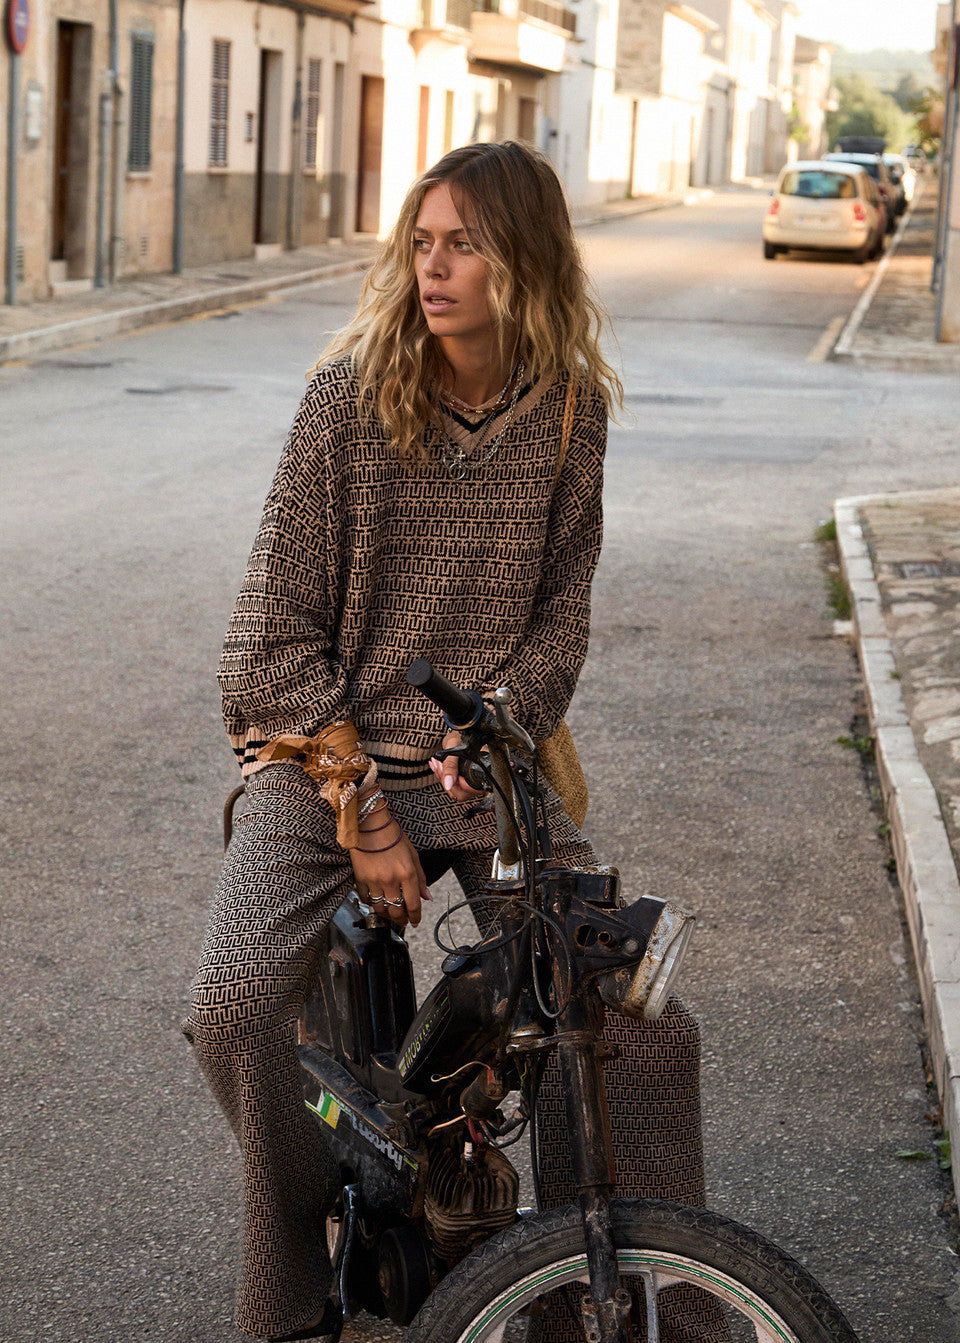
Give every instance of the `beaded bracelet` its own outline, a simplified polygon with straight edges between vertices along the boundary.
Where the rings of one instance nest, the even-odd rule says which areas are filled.
[[[360,806],[358,812],[358,821],[362,821],[367,816],[373,812],[380,801],[386,802],[386,798],[382,790],[378,788],[367,798],[363,802]]]

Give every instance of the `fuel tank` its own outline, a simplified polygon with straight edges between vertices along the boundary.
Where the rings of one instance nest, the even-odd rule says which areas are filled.
[[[415,987],[409,952],[402,935],[393,927],[367,918],[354,894],[345,900],[329,925],[326,949],[320,960],[301,1020],[300,1042],[320,1049],[338,1059],[350,1074],[375,1094],[389,1101],[403,1098],[396,1071],[397,1051],[416,1013]]]

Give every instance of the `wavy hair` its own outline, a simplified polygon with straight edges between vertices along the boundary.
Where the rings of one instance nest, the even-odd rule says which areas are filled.
[[[606,315],[591,294],[560,181],[546,157],[526,145],[508,142],[472,144],[451,151],[411,186],[395,224],[364,281],[357,314],[322,353],[316,367],[348,355],[358,376],[361,416],[380,418],[406,467],[413,469],[427,461],[425,430],[436,418],[445,365],[439,344],[431,335],[421,307],[415,271],[414,230],[426,192],[437,185],[446,184],[474,245],[488,265],[490,302],[502,362],[521,359],[532,378],[572,378],[597,388],[609,411],[623,400],[622,384],[599,348]]]

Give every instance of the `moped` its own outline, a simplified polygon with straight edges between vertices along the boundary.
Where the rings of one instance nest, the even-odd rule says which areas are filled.
[[[438,983],[417,1007],[409,952],[402,934],[351,893],[334,917],[301,1020],[299,1052],[305,1101],[338,1161],[344,1191],[326,1224],[338,1295],[347,1317],[361,1309],[407,1326],[406,1343],[512,1343],[549,1337],[552,1318],[585,1343],[666,1343],[660,1320],[663,1294],[684,1283],[714,1297],[732,1343],[856,1343],[855,1333],[819,1284],[775,1245],[747,1228],[710,1212],[660,1200],[617,1199],[603,1077],[605,1011],[656,1020],[671,994],[691,935],[693,917],[669,902],[648,896],[626,904],[616,869],[580,870],[556,864],[543,818],[534,744],[511,714],[512,692],[501,687],[488,706],[477,692],[456,687],[419,659],[407,676],[461,734],[460,771],[496,811],[498,847],[482,910],[474,909],[483,934],[469,945],[443,942],[457,905],[439,918],[434,934],[445,954]],[[529,1127],[535,1140],[538,1089],[550,1054],[558,1059],[566,1110],[570,1169],[579,1202],[546,1212],[519,1209],[519,1176],[507,1153]]]

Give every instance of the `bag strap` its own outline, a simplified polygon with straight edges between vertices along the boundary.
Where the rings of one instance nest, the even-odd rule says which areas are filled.
[[[577,384],[575,378],[569,377],[567,383],[560,445],[555,469],[554,484],[555,489],[566,457],[569,446],[577,397]]]

